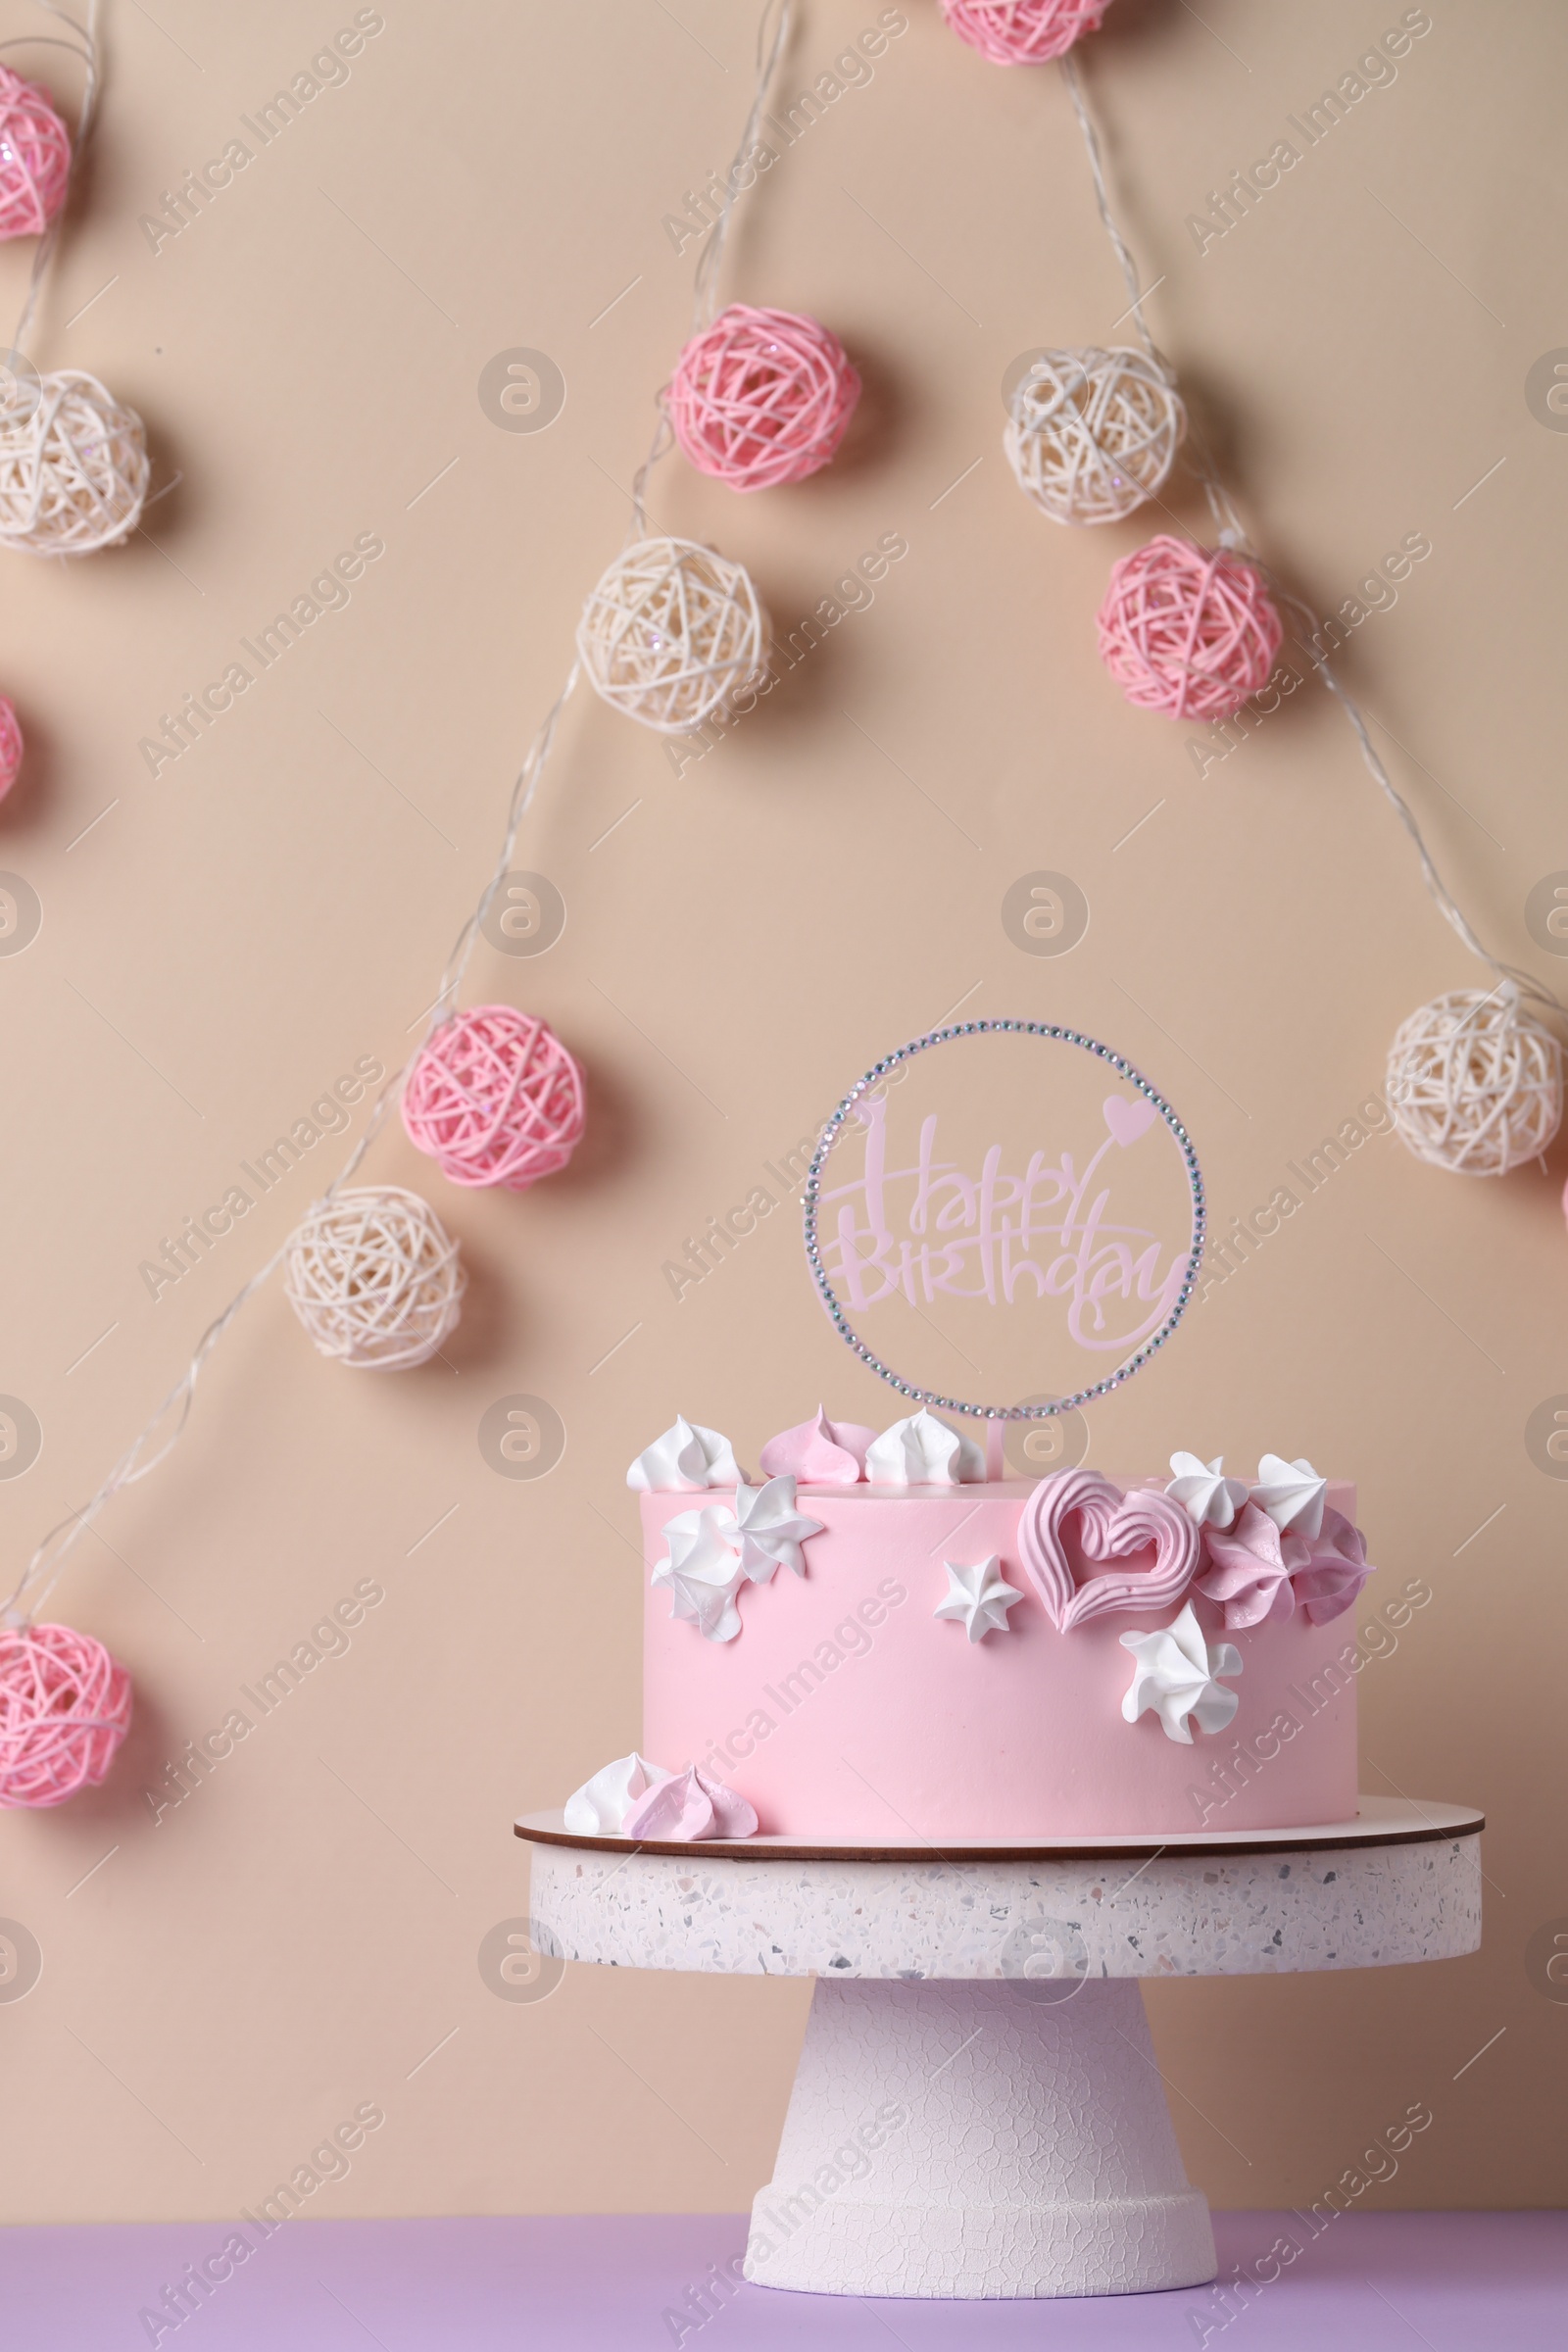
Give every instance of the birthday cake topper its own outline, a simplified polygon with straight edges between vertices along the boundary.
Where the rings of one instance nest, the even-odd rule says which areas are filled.
[[[906,1396],[937,1409],[992,1419],[1046,1419],[1109,1393],[1142,1367],[1175,1329],[1191,1296],[1202,1250],[1205,1200],[1195,1147],[1173,1108],[1127,1059],[1082,1032],[1033,1021],[978,1020],[931,1032],[879,1060],[850,1091],[826,1124],[805,1187],[805,1243],[812,1276],[833,1325],[868,1367]],[[974,1390],[996,1388],[1024,1403],[973,1401]]]

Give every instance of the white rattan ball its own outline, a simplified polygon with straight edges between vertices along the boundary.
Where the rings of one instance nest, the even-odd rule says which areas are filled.
[[[1038,357],[1012,392],[1003,445],[1020,487],[1053,520],[1091,524],[1114,521],[1132,513],[1164,484],[1187,428],[1186,411],[1178,393],[1157,363],[1136,348],[1052,350]]]
[[[1520,1006],[1518,990],[1507,983],[1492,990],[1451,992],[1422,1006],[1401,1024],[1389,1051],[1387,1096],[1396,1130],[1418,1158],[1452,1171],[1478,1175],[1500,1175],[1543,1154],[1557,1132],[1563,1112],[1562,1054],[1558,1039]]]
[[[657,537],[638,541],[610,565],[587,600],[577,633],[578,650],[591,683],[604,700],[660,733],[690,732],[731,693],[760,671],[768,624],[748,572],[706,547],[683,539]]]
[[[122,541],[138,522],[146,498],[150,470],[142,420],[133,410],[116,401],[95,376],[67,368],[41,374],[35,406],[0,417],[0,545],[43,555],[85,555]]]
[[[406,1369],[428,1360],[457,1326],[466,1281],[457,1247],[430,1206],[416,1194],[396,1186],[351,1189],[313,1206],[288,1243],[285,1265],[285,1293],[318,1352],[354,1368]]]

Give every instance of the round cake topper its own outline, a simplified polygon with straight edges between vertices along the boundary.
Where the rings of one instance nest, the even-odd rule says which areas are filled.
[[[868,1367],[915,1404],[998,1421],[1047,1420],[1107,1394],[1141,1369],[1176,1327],[1190,1298],[1204,1245],[1204,1195],[1195,1148],[1175,1110],[1130,1061],[1097,1040],[1065,1027],[1025,1020],[976,1020],[933,1031],[889,1054],[857,1082],[825,1124],[804,1187],[805,1242],[812,1276],[835,1329]],[[974,1401],[975,1391],[990,1389],[1023,1402]]]

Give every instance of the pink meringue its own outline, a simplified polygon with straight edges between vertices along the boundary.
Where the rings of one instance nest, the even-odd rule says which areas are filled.
[[[771,1438],[762,1448],[759,1462],[765,1476],[793,1474],[800,1485],[849,1486],[863,1479],[866,1449],[879,1435],[874,1429],[850,1423],[830,1424],[820,1406],[815,1418]]]
[[[1298,1601],[1312,1624],[1327,1623],[1352,1606],[1373,1567],[1367,1560],[1364,1535],[1343,1514],[1328,1507],[1324,1510],[1320,1534],[1307,1545],[1309,1556],[1305,1564],[1293,1571],[1293,1585]]]
[[[1297,1598],[1292,1576],[1308,1566],[1311,1551],[1304,1538],[1284,1532],[1266,1512],[1250,1501],[1243,1507],[1229,1531],[1210,1526],[1203,1531],[1204,1545],[1212,1565],[1195,1580],[1193,1590],[1223,1606],[1226,1630],[1244,1629],[1271,1618],[1288,1619],[1294,1612]]]
[[[735,1838],[749,1837],[758,1831],[759,1816],[744,1797],[692,1765],[650,1788],[631,1807],[624,1819],[620,1835],[638,1840],[692,1842],[718,1838]]]

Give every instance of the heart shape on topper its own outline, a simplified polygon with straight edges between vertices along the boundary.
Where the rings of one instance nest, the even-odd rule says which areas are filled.
[[[1125,1493],[1096,1471],[1076,1469],[1054,1473],[1042,1480],[1025,1505],[1019,1527],[1019,1553],[1046,1611],[1060,1633],[1105,1614],[1131,1610],[1155,1611],[1181,1599],[1200,1562],[1201,1543],[1199,1529],[1185,1508],[1153,1490]],[[1086,1560],[1111,1563],[1152,1550],[1152,1564],[1145,1569],[1119,1570],[1109,1566],[1078,1585],[1062,1539],[1063,1522],[1077,1515],[1079,1547]]]
[[[1113,1096],[1105,1099],[1102,1107],[1105,1122],[1113,1139],[1123,1148],[1129,1147],[1145,1134],[1158,1114],[1153,1103],[1145,1099],[1133,1101]]]

